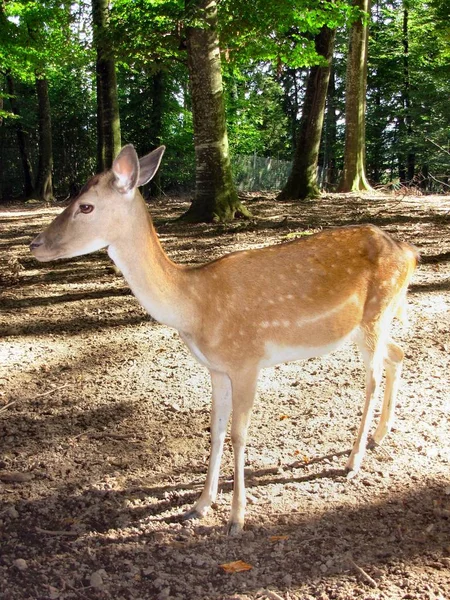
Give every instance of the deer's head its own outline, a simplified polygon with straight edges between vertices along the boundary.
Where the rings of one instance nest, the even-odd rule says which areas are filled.
[[[137,188],[151,180],[159,167],[165,149],[163,145],[139,160],[133,145],[126,145],[115,159],[111,169],[90,179],[62,213],[57,216],[45,230],[34,239],[30,245],[31,252],[39,261],[44,262],[87,254],[108,246],[113,243],[125,221],[128,213],[139,194]]]

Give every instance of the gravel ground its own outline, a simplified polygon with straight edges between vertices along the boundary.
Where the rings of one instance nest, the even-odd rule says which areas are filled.
[[[26,245],[61,208],[16,204],[0,208],[0,499],[0,598],[6,600],[71,599],[211,600],[450,599],[449,359],[450,339],[450,197],[380,197],[330,196],[308,204],[276,203],[271,195],[245,198],[256,219],[242,224],[185,226],[174,220],[188,205],[181,199],[166,199],[150,205],[162,242],[172,259],[185,263],[204,262],[234,249],[255,247],[287,240],[296,232],[343,224],[371,222],[418,247],[423,257],[409,294],[410,326],[396,328],[395,335],[405,350],[404,376],[394,428],[384,447],[368,452],[359,477],[347,482],[343,469],[362,413],[364,377],[360,359],[352,346],[328,357],[283,365],[262,372],[249,436],[246,476],[249,500],[245,532],[235,538],[223,535],[231,500],[232,472],[231,444],[227,438],[217,507],[203,521],[181,522],[180,515],[192,505],[204,482],[209,448],[210,388],[207,373],[194,360],[174,331],[155,322],[142,310],[104,253],[42,265],[33,260]]]

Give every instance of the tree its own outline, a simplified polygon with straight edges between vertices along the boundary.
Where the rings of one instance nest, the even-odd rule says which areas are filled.
[[[448,30],[446,24],[445,0],[437,0],[431,3],[419,0],[378,0],[374,6],[370,40],[367,99],[367,171],[373,181],[391,185],[419,185],[424,189],[440,190],[439,176],[448,173],[448,157],[437,148],[447,146],[450,121],[449,105],[443,94],[444,89],[448,89],[448,74],[450,67],[450,54],[448,50]],[[433,146],[427,139],[437,142],[438,146]]]
[[[60,4],[55,0],[48,0],[44,2],[29,2],[19,1],[7,4],[2,2],[0,13],[2,33],[7,33],[7,40],[0,52],[0,56],[6,67],[6,75],[8,87],[11,91],[12,112],[16,118],[22,120],[23,115],[19,114],[17,101],[14,92],[15,80],[34,85],[37,99],[38,145],[38,166],[34,189],[31,180],[31,168],[21,124],[17,126],[17,139],[24,173],[25,193],[47,201],[53,198],[52,170],[53,166],[51,117],[49,90],[49,77],[54,73],[55,67],[61,57],[64,48],[70,47],[68,43],[63,44],[61,40],[67,41],[67,34],[70,29],[69,6]]]
[[[340,192],[367,191],[372,189],[366,177],[365,168],[365,124],[367,73],[369,0],[353,0],[353,5],[360,10],[360,17],[351,25],[346,78],[345,131],[344,163],[342,176],[339,186]]]
[[[318,197],[320,193],[317,181],[317,170],[319,151],[323,125],[325,108],[335,36],[335,31],[324,25],[315,37],[315,46],[317,54],[322,57],[324,63],[311,67],[308,77],[297,141],[291,173],[284,187],[278,196],[278,200],[293,199],[301,199]]]
[[[322,146],[323,154],[323,170],[322,185],[328,190],[334,190],[338,178],[337,161],[338,137],[337,112],[336,88],[335,79],[336,79],[335,70],[332,65],[331,69],[327,94],[325,123],[324,126],[324,133]]]
[[[9,71],[6,75],[6,80],[7,90],[11,107],[11,112],[14,117],[14,125],[16,132],[18,147],[23,173],[23,192],[26,198],[31,197],[34,189],[33,182],[33,176],[31,162],[26,142],[26,137],[20,115],[20,111],[15,90],[14,80]]]
[[[38,100],[39,140],[39,154],[38,167],[36,179],[35,192],[36,198],[46,201],[51,201],[53,198],[53,185],[52,181],[53,163],[52,133],[50,103],[48,87],[48,80],[44,77],[36,77],[36,89]]]
[[[2,125],[0,129],[0,196],[7,199],[32,193],[39,164],[44,165],[44,129],[49,133],[50,120],[44,121],[41,116],[50,102],[52,131],[53,163],[52,180],[56,196],[65,196],[96,170],[96,118],[95,67],[97,50],[92,29],[92,0],[15,0],[11,2],[0,1],[0,87],[3,97]],[[289,160],[294,154],[299,128],[305,123],[301,116],[311,67],[326,66],[318,57],[314,41],[323,26],[338,31],[333,67],[335,76],[329,87],[324,131],[318,160],[321,183],[332,183],[343,164],[345,130],[343,124],[347,43],[342,26],[346,19],[364,15],[360,8],[342,0],[312,4],[304,0],[252,0],[221,0],[217,8],[219,42],[229,145],[233,155],[255,155]],[[374,183],[410,185],[419,185],[425,190],[438,192],[447,184],[450,113],[448,98],[448,78],[450,55],[448,48],[447,0],[374,0],[367,72],[366,173]],[[126,142],[132,142],[143,154],[161,142],[167,145],[160,185],[164,190],[190,192],[195,180],[192,103],[188,83],[186,36],[188,26],[203,35],[212,33],[198,2],[191,0],[187,7],[179,0],[109,0],[106,27],[101,37],[106,57],[115,59],[121,127]],[[213,107],[214,118],[222,112]],[[245,167],[239,166],[241,180]],[[35,80],[46,81],[45,87]]]
[[[410,79],[409,50],[409,10],[408,1],[405,0],[403,4],[402,39],[403,53],[403,87],[402,91],[403,117],[401,123],[404,128],[409,141],[408,148],[406,154],[406,161],[399,161],[401,168],[399,175],[402,182],[413,182],[415,171],[415,154],[412,141],[413,133],[411,106]]]
[[[92,11],[94,42],[97,54],[96,67],[97,109],[97,171],[103,171],[111,166],[115,157],[119,152],[121,145],[120,121],[117,94],[116,69],[112,45],[108,30],[108,0],[92,0]]]
[[[196,186],[195,195],[191,206],[185,215],[186,219],[194,221],[229,221],[237,215],[249,217],[249,212],[240,202],[233,182],[229,152],[224,100],[218,32],[217,5],[216,0],[186,0],[185,5],[189,24],[186,31],[188,66],[193,117],[196,166]]]

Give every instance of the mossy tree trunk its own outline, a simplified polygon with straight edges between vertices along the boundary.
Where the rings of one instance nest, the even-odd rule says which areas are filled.
[[[117,85],[115,63],[112,46],[108,34],[108,0],[92,0],[92,9],[94,40],[97,53],[96,68],[97,112],[97,171],[103,171],[111,167],[113,161],[121,147],[120,121],[117,94]]]
[[[293,199],[302,199],[318,197],[320,193],[317,180],[317,171],[319,151],[324,119],[325,107],[336,31],[324,26],[315,38],[315,46],[317,53],[325,59],[326,64],[312,67],[309,72],[295,152],[292,170],[286,184],[278,196],[278,200]]]
[[[45,201],[49,201],[53,200],[53,186],[52,182],[53,160],[52,133],[50,104],[47,79],[37,76],[36,81],[36,89],[38,101],[39,141],[39,152],[38,167],[34,195],[38,198]]]
[[[344,167],[338,191],[345,192],[368,191],[372,189],[366,177],[365,166],[365,123],[367,76],[368,26],[370,11],[370,0],[354,0],[353,4],[361,10],[362,16],[355,21],[351,26],[346,78],[345,133]]]
[[[185,0],[187,24],[186,34],[189,78],[192,104],[196,166],[196,190],[192,205],[184,216],[187,221],[229,221],[238,215],[249,216],[248,211],[241,205],[233,182],[226,126],[224,98],[222,81],[220,52],[217,28],[217,0]],[[199,19],[203,23],[198,26]]]

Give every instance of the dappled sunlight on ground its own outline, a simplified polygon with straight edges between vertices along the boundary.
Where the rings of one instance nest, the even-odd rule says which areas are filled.
[[[416,245],[423,256],[409,293],[409,325],[395,327],[394,336],[405,350],[404,372],[394,428],[383,447],[368,452],[359,477],[347,482],[343,469],[357,431],[363,404],[364,373],[361,360],[351,344],[331,356],[269,368],[261,374],[247,448],[246,473],[248,499],[246,531],[236,539],[224,536],[232,489],[231,439],[226,439],[218,502],[203,521],[181,522],[180,515],[193,504],[204,482],[209,446],[210,384],[206,370],[198,365],[174,331],[156,323],[140,307],[104,252],[51,264],[36,264],[26,245],[61,208],[19,205],[0,210],[0,438],[3,444],[0,459],[0,597],[6,600],[43,599],[255,600],[259,598],[305,599],[442,600],[450,597],[450,400],[448,359],[450,348],[450,197],[398,197],[333,195],[311,203],[277,203],[270,194],[247,194],[245,200],[256,219],[224,225],[183,225],[174,219],[188,207],[186,200],[169,198],[149,204],[162,242],[173,260],[194,265],[230,251],[281,242],[334,225],[374,222],[390,233]],[[230,575],[219,566],[237,559],[251,565],[251,570]]]

